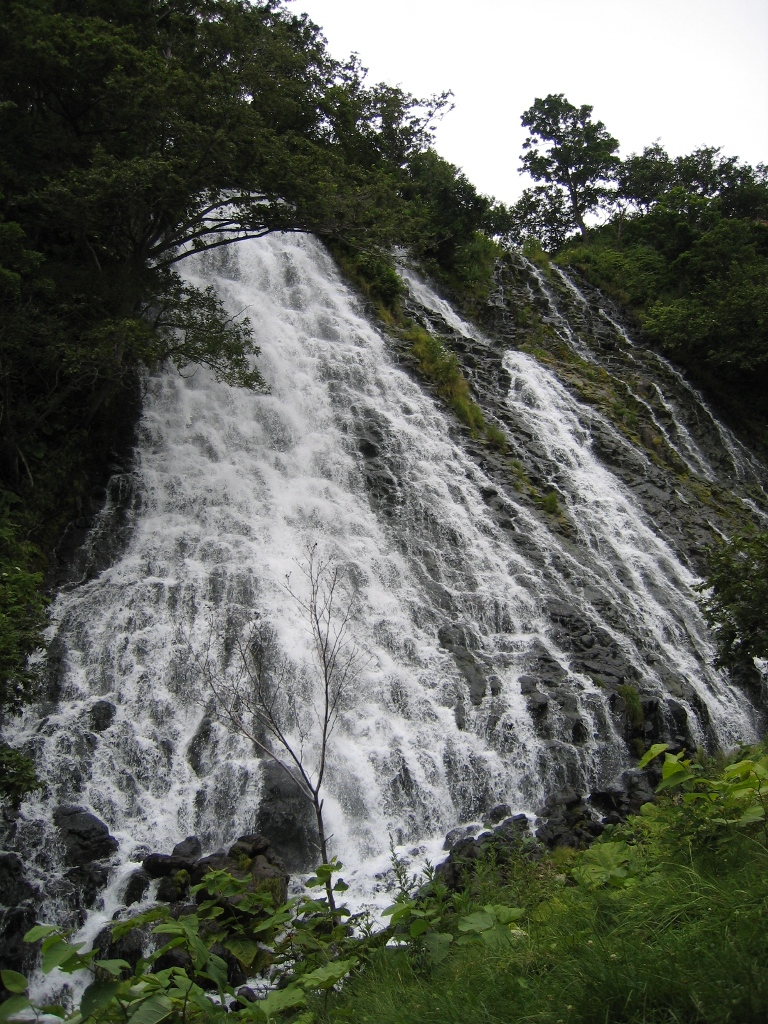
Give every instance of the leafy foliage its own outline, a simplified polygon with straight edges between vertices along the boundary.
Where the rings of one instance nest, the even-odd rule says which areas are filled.
[[[708,623],[713,628],[720,663],[725,666],[752,665],[754,658],[768,658],[768,531],[739,535],[709,552],[707,578],[699,589],[703,594],[702,604]]]
[[[619,162],[616,152],[619,144],[607,131],[603,122],[592,120],[592,106],[576,107],[567,101],[563,94],[550,94],[542,99],[538,97],[521,118],[522,125],[531,130],[523,145],[522,166],[537,181],[544,181],[548,185],[524,196],[522,212],[535,204],[541,211],[541,223],[546,235],[541,241],[546,245],[567,229],[575,226],[586,239],[587,232],[583,216],[599,207],[609,195],[606,185]],[[570,219],[565,221],[565,201],[570,204]]]
[[[41,783],[37,776],[33,762],[18,751],[4,744],[0,744],[0,800],[7,800],[12,808],[16,808],[27,794],[41,787]]]
[[[123,960],[100,958],[51,925],[35,926],[26,939],[40,944],[43,970],[91,976],[77,1009],[45,1008],[71,1024],[91,1015],[96,1024],[129,1020],[144,1024],[172,1021],[308,1022],[375,1021],[379,1024],[459,1024],[483,1014],[501,1023],[529,1019],[554,1024],[560,1019],[592,1024],[597,1006],[602,1017],[631,1024],[659,1021],[759,1022],[768,1008],[768,948],[763,921],[768,892],[768,849],[765,842],[768,766],[765,746],[742,749],[726,764],[706,764],[656,744],[640,764],[665,756],[656,800],[581,853],[563,850],[544,857],[533,839],[502,847],[488,841],[484,859],[473,861],[462,891],[449,891],[430,867],[424,880],[409,876],[404,862],[393,859],[398,895],[384,915],[387,925],[381,931],[312,895],[277,905],[269,894],[223,872],[211,872],[195,890],[197,906],[175,918],[162,906],[111,926],[114,939],[136,928],[152,929],[156,948],[132,968]],[[251,977],[260,973],[270,981],[266,992],[254,1002],[232,991],[226,960],[215,950],[225,949]],[[2,971],[8,998],[0,1006],[1,1020],[30,1013],[26,977],[14,971]],[[321,889],[342,865],[320,865],[309,889]],[[172,951],[179,966],[167,967],[164,957]]]

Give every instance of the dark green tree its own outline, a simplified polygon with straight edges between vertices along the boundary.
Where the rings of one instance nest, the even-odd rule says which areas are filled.
[[[214,296],[184,285],[174,268],[186,255],[277,230],[311,230],[325,237],[388,243],[401,220],[399,186],[405,163],[428,143],[430,123],[448,101],[442,96],[423,104],[396,88],[365,85],[359,63],[332,61],[318,27],[274,0],[131,0],[117,5],[103,0],[5,0],[0,58],[0,126],[4,142],[0,170],[0,214],[6,217],[0,256],[13,287],[0,358],[0,470],[10,487],[36,478],[38,451],[48,464],[52,440],[74,439],[83,429],[99,435],[99,420],[135,380],[136,369],[171,359],[178,365],[201,361],[227,380],[250,387],[262,386],[246,321],[232,322]]]
[[[705,614],[715,636],[720,664],[730,667],[744,666],[751,669],[755,658],[768,659],[768,531],[748,534],[739,534],[720,547],[710,551],[707,577],[701,588],[704,594],[702,602]]]
[[[561,94],[550,94],[543,99],[537,98],[532,106],[521,117],[522,125],[531,131],[523,145],[522,170],[527,171],[535,180],[558,186],[564,190],[570,203],[574,222],[584,238],[588,236],[584,216],[599,207],[609,193],[607,185],[620,161],[616,153],[619,143],[607,131],[602,122],[592,120],[592,106],[575,107]]]
[[[505,236],[513,244],[523,244],[526,238],[536,238],[547,252],[556,252],[564,243],[575,228],[572,209],[563,190],[555,185],[547,184],[524,190],[522,195],[510,212],[511,225]]]
[[[671,187],[675,177],[674,163],[657,139],[653,145],[645,147],[641,154],[632,154],[619,164],[616,169],[617,193],[619,198],[627,200],[641,210],[647,211],[659,197]]]

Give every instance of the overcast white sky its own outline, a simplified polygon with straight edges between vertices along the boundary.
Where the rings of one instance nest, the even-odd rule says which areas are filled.
[[[306,13],[323,28],[332,55],[340,59],[355,51],[369,70],[369,82],[386,81],[421,97],[451,88],[456,106],[437,129],[436,146],[441,155],[462,168],[479,190],[511,203],[526,184],[517,169],[524,135],[519,116],[539,96],[562,92],[573,105],[592,104],[594,114],[620,142],[622,157],[659,138],[673,157],[703,145],[714,145],[753,164],[768,163],[768,0],[291,0],[291,10]]]

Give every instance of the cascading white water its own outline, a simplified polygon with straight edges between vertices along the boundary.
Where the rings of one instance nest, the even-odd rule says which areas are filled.
[[[711,649],[691,592],[692,577],[643,520],[627,491],[592,455],[582,407],[534,359],[510,352],[504,361],[513,381],[507,404],[560,470],[553,482],[578,531],[576,543],[555,534],[514,495],[503,498],[515,530],[502,529],[488,511],[489,482],[431,397],[398,365],[387,340],[368,320],[320,244],[310,238],[273,236],[186,261],[193,282],[214,285],[231,310],[248,314],[262,352],[258,362],[272,394],[256,395],[218,383],[204,369],[182,376],[170,371],[149,380],[135,463],[136,502],[127,549],[98,578],[58,595],[51,628],[64,650],[58,703],[45,709],[31,708],[17,724],[13,741],[38,752],[49,794],[25,801],[17,833],[32,873],[49,881],[60,877],[50,808],[57,803],[83,803],[105,821],[121,846],[110,892],[116,901],[127,869],[151,849],[168,851],[185,835],[197,833],[209,851],[251,829],[260,797],[261,763],[245,740],[203,720],[208,694],[201,682],[180,671],[179,633],[200,650],[214,631],[257,616],[271,624],[297,671],[313,671],[308,625],[283,586],[312,546],[343,569],[358,598],[352,632],[368,656],[334,737],[326,794],[329,831],[359,895],[370,894],[387,857],[389,835],[434,857],[447,830],[501,801],[531,813],[550,790],[569,781],[583,790],[607,786],[628,761],[599,682],[576,669],[555,635],[544,604],[554,594],[590,610],[651,687],[664,692],[664,672],[678,672],[698,693],[723,744],[752,737],[752,725],[737,696],[711,667]],[[573,718],[553,706],[549,740],[538,733],[519,685],[530,656],[542,650],[571,686],[574,713],[585,725],[578,743],[572,742]],[[488,678],[488,690],[471,702],[463,672],[438,634],[445,625],[459,630]],[[408,274],[416,298],[461,333],[469,328],[422,282]],[[97,736],[86,725],[95,700],[108,699],[118,708],[113,722]],[[615,617],[594,609],[616,607]]]

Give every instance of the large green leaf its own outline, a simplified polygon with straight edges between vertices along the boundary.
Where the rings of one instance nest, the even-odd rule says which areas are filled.
[[[107,960],[98,960],[94,961],[94,965],[106,971],[111,975],[116,976],[120,974],[123,969],[130,969],[130,965],[126,960],[120,959],[109,959]]]
[[[86,988],[81,1000],[79,1009],[83,1018],[90,1016],[93,1012],[109,1004],[119,988],[119,982],[96,980]]]
[[[484,910],[482,911],[477,911],[460,919],[458,926],[459,930],[463,932],[472,932],[479,933],[495,926],[495,917]]]
[[[412,922],[409,929],[410,934],[412,938],[417,938],[429,930],[430,926],[430,922],[422,918],[423,919],[417,919]]]
[[[435,932],[431,932],[424,936],[424,940],[431,964],[438,964],[449,954],[450,947],[453,942],[453,935],[449,933]]]
[[[306,996],[300,988],[291,985],[284,989],[271,991],[266,998],[257,1004],[268,1020],[284,1010],[306,1005]]]
[[[157,1024],[171,1014],[173,1007],[171,1000],[166,996],[162,994],[157,994],[144,1001],[128,1020],[128,1024]]]
[[[31,943],[48,936],[60,930],[56,926],[48,925],[36,925],[25,934],[23,938],[24,942]]]
[[[638,768],[641,769],[645,767],[655,758],[666,751],[668,748],[668,744],[656,743],[651,746],[638,763]]]
[[[765,820],[765,810],[760,804],[756,804],[747,808],[742,815],[735,823],[740,826],[746,826],[756,822]]]
[[[9,992],[17,994],[26,992],[28,985],[27,979],[24,975],[12,970],[1,970],[0,975],[4,986]]]
[[[4,1001],[0,1006],[0,1021],[5,1021],[26,1010],[30,1007],[30,1001],[26,996],[17,994]]]
[[[224,943],[225,948],[231,952],[244,967],[249,968],[260,950],[258,943],[250,939],[236,936],[226,940]]]
[[[43,943],[42,970],[45,975],[57,967],[63,967],[68,961],[73,960],[80,949],[85,944],[81,943],[73,945],[66,942],[58,936],[53,942],[49,939]]]
[[[508,925],[522,917],[524,913],[524,909],[511,907],[500,905],[489,905],[484,908],[486,912],[494,915],[499,924]]]
[[[297,982],[302,988],[321,989],[329,989],[349,973],[359,961],[355,957],[345,960],[335,961],[298,978]]]

